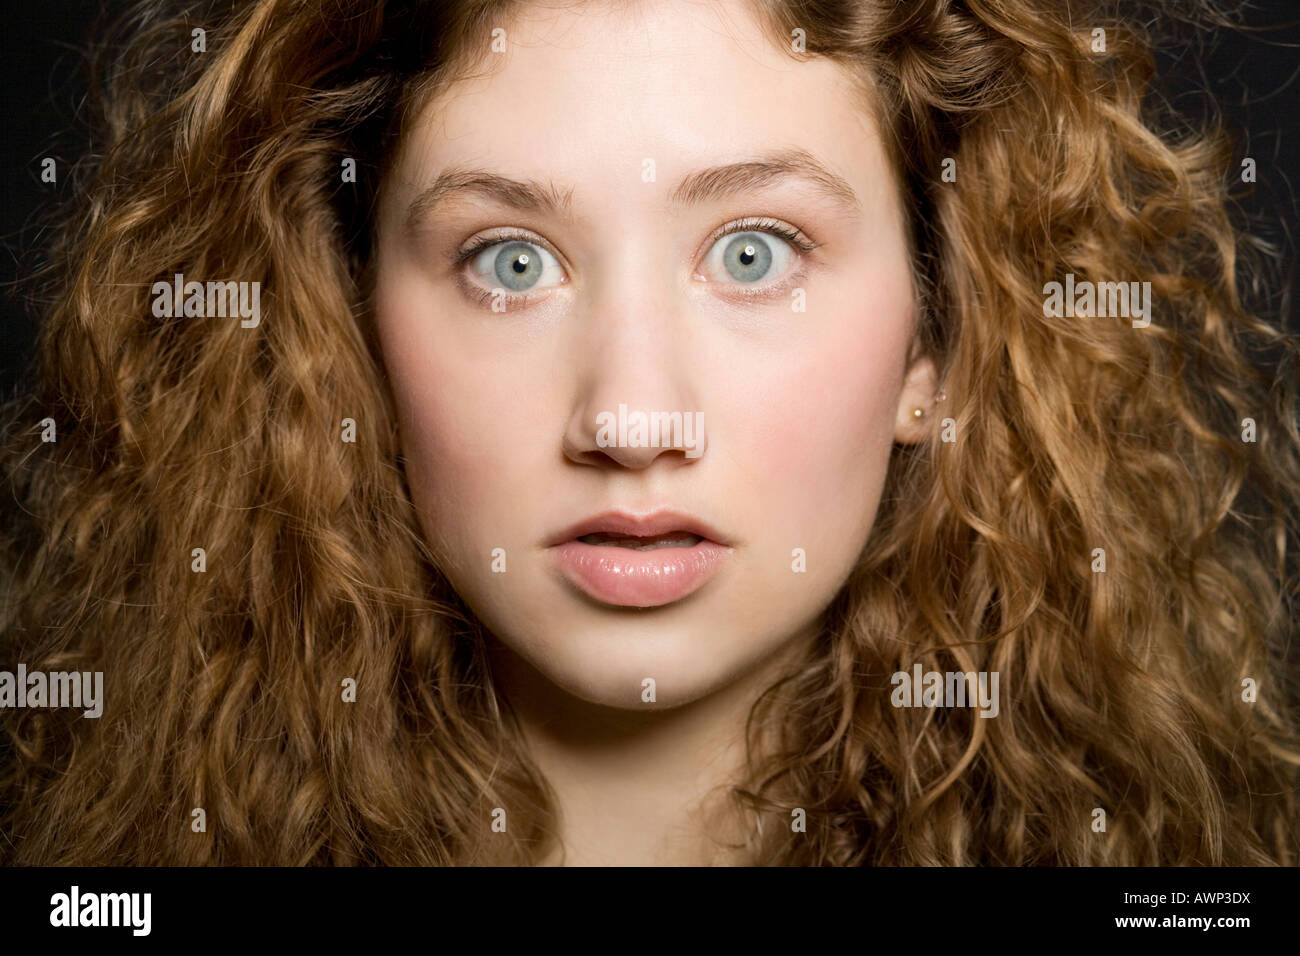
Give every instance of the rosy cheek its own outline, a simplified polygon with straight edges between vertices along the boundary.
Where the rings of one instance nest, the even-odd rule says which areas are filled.
[[[440,499],[451,492],[469,470],[484,468],[477,437],[483,432],[469,416],[474,409],[460,407],[461,386],[453,380],[449,381],[446,372],[428,352],[408,347],[396,335],[386,347],[386,360],[398,413],[400,440],[412,493],[423,507],[430,506],[429,496]]]
[[[406,450],[408,475],[421,488],[412,490],[439,521],[449,527],[472,514],[491,514],[500,503],[501,481],[509,476],[509,461],[502,457],[512,446],[509,418],[503,420],[482,402],[474,402],[474,390],[444,380],[439,397],[414,410],[409,439],[404,436],[403,444]]]
[[[781,533],[803,538],[811,547],[822,537],[827,545],[853,521],[869,525],[877,491],[887,467],[905,355],[903,337],[882,329],[864,335],[860,311],[845,314],[836,332],[768,378],[763,388],[752,391],[753,403],[733,410],[749,438],[744,469],[757,477],[770,499],[761,507]],[[825,527],[828,520],[837,524],[835,530]]]
[[[424,309],[391,296],[381,307],[386,309],[381,330],[385,363],[398,411],[403,447],[410,466],[430,461],[439,461],[439,468],[455,466],[460,460],[473,458],[482,431],[474,420],[474,415],[481,413],[474,403],[473,375],[463,362],[451,361],[447,342],[439,344],[434,325]]]

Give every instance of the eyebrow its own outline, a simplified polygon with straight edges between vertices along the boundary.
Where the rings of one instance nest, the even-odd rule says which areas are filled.
[[[793,180],[804,182],[828,199],[855,215],[861,211],[858,197],[848,182],[825,166],[803,148],[789,148],[768,153],[754,159],[706,168],[689,174],[670,193],[670,203],[681,206],[696,205],[762,189],[779,182]],[[406,222],[407,231],[412,231],[444,201],[456,195],[476,194],[499,204],[523,211],[567,217],[571,215],[573,189],[561,190],[554,183],[511,178],[491,171],[458,166],[445,171],[428,187],[422,190],[408,208]]]

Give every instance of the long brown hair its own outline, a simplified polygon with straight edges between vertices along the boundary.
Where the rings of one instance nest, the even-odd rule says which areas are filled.
[[[1087,4],[1060,0],[755,0],[774,41],[796,57],[830,57],[863,79],[904,189],[922,319],[918,344],[943,368],[948,435],[896,451],[876,527],[812,654],[759,701],[751,716],[751,774],[732,791],[754,863],[1247,864],[1295,861],[1299,741],[1283,649],[1294,639],[1300,452],[1295,385],[1297,342],[1244,297],[1265,274],[1265,247],[1229,219],[1232,142],[1220,128],[1164,134],[1144,101],[1153,71],[1149,37]],[[3,543],[0,665],[103,672],[105,707],[98,721],[61,709],[5,710],[0,855],[4,862],[106,864],[535,862],[554,846],[555,803],[491,677],[479,625],[444,580],[415,520],[367,303],[374,200],[396,143],[422,102],[477,66],[515,1],[253,0],[201,6],[142,2],[105,35],[97,60],[104,141],[82,165],[83,189],[59,229],[32,393],[5,406],[2,471],[12,512]],[[261,324],[154,316],[149,290],[177,273],[261,283]],[[925,669],[1000,672],[1001,714],[890,707],[890,674]],[[1043,285],[1071,273],[1083,281],[1151,281],[1152,324],[1044,316]],[[508,809],[508,833],[490,832],[495,807]],[[193,27],[205,29],[206,53],[191,52]],[[807,832],[791,831],[792,809],[807,812]],[[354,421],[356,442],[339,440],[343,419]]]

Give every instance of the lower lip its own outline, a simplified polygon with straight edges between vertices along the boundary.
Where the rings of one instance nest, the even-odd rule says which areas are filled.
[[[716,574],[732,549],[708,540],[702,540],[693,546],[639,550],[614,546],[600,546],[572,540],[554,547],[560,569],[567,579],[591,597],[607,604],[647,608],[665,605],[681,599],[701,588]]]

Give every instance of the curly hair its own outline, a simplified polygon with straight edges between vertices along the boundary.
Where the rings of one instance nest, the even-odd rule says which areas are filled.
[[[792,58],[830,57],[857,78],[884,136],[907,208],[922,350],[943,369],[947,437],[895,448],[876,527],[806,659],[757,700],[747,727],[749,774],[729,791],[744,828],[743,859],[761,864],[1291,864],[1296,857],[1297,700],[1285,654],[1296,635],[1296,546],[1300,475],[1295,336],[1266,316],[1268,245],[1232,219],[1233,141],[1217,121],[1188,129],[1150,100],[1154,41],[1137,21],[1073,0],[754,0],[761,23]],[[103,672],[106,707],[97,721],[63,709],[4,709],[0,861],[13,864],[439,864],[539,862],[556,844],[556,802],[488,668],[481,626],[447,582],[415,518],[371,315],[373,211],[394,147],[427,98],[480,66],[492,31],[519,5],[509,1],[256,0],[186,5],[140,2],[103,34],[93,68],[103,139],[79,165],[75,205],[59,221],[31,390],[4,407],[0,468],[10,505],[1,550],[0,663]],[[149,289],[178,272],[261,282],[263,320],[255,330],[153,315]],[[1006,690],[997,721],[968,711],[890,707],[889,676],[915,666],[1000,672]],[[1139,277],[1153,288],[1151,325],[1044,315],[1044,283],[1072,275],[1097,282]],[[485,836],[491,807],[510,808],[510,833]],[[187,48],[194,26],[206,29],[207,54]],[[807,833],[791,834],[791,809],[807,811]],[[1226,14],[1202,3],[1205,22],[1231,25]],[[356,442],[337,440],[343,418],[354,419]],[[356,160],[356,183],[340,181],[343,159]]]

